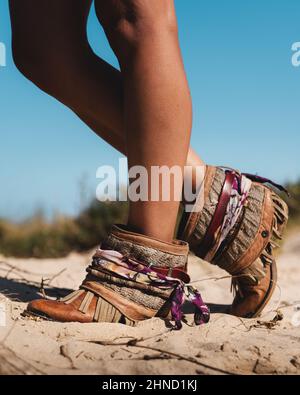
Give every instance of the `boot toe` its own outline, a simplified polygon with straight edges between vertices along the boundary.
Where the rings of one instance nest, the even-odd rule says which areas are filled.
[[[27,312],[32,313],[49,319],[53,318],[51,316],[51,311],[53,306],[53,301],[41,299],[37,300],[35,300],[29,303],[26,310]]]
[[[61,322],[75,322],[88,323],[92,322],[92,317],[88,314],[81,313],[76,307],[71,304],[65,304],[64,302],[40,299],[30,302],[27,307],[27,312],[31,313],[34,315],[39,316],[46,319]]]
[[[271,298],[276,286],[277,276],[277,270],[275,260],[272,265],[266,268],[266,274],[264,278],[260,281],[258,285],[254,286],[241,286],[243,296],[238,295],[236,296],[231,308],[231,314],[239,317],[248,318],[254,318],[260,315],[262,311],[267,304]]]

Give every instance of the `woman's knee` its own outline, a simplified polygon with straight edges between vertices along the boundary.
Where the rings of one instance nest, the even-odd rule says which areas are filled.
[[[15,65],[22,74],[41,89],[51,95],[60,98],[64,95],[65,86],[67,81],[66,76],[70,76],[75,66],[78,67],[75,55],[73,56],[60,48],[56,48],[54,42],[52,47],[50,48],[35,40],[23,41],[18,38],[13,38],[12,52]]]
[[[37,76],[43,72],[44,66],[46,59],[42,60],[42,54],[30,46],[30,44],[25,44],[20,40],[13,38],[12,46],[12,50],[13,58],[15,65],[18,69],[24,76],[30,80],[34,81],[41,78]]]
[[[97,16],[105,31],[112,47],[118,57],[122,57],[141,44],[148,38],[156,38],[153,36],[162,36],[165,32],[172,34],[177,34],[177,23],[174,5],[174,0],[112,0],[104,2],[101,0],[95,0],[95,5]]]
[[[60,96],[58,87],[60,86],[59,81],[61,72],[63,72],[63,68],[55,66],[54,56],[50,53],[45,53],[33,47],[30,47],[14,43],[13,46],[13,56],[14,62],[19,71],[29,80],[42,90],[47,93],[58,98]]]
[[[45,0],[37,2],[36,0],[27,0],[23,2],[16,0],[10,0],[11,21],[12,29],[12,51],[15,64],[22,74],[37,85],[44,90],[48,91],[52,89],[52,85],[56,86],[71,68],[80,67],[85,58],[86,53],[89,49],[86,38],[86,23],[92,0],[66,0],[62,1],[56,0]]]

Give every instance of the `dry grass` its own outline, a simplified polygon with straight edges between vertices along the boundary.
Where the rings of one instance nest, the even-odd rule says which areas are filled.
[[[52,258],[65,256],[72,251],[77,251],[79,252],[91,249],[99,243],[113,223],[124,223],[127,216],[127,204],[123,203],[100,203],[95,201],[76,218],[62,217],[57,217],[50,223],[45,220],[40,214],[22,223],[17,224],[6,221],[0,220],[0,254],[7,256],[23,257]]]
[[[101,203],[94,200],[87,209],[86,209],[75,218],[63,217],[56,217],[51,223],[47,222],[41,214],[35,215],[30,219],[22,223],[17,224],[6,221],[0,220],[0,254],[7,256],[23,257],[52,258],[66,256],[72,251],[82,252],[94,248],[105,235],[113,223],[125,223],[127,216],[128,207],[127,203],[116,202],[112,203]],[[300,223],[300,180],[299,182],[287,185],[287,187],[291,194],[291,198],[285,198],[290,208],[290,219],[288,231],[292,232],[294,228],[299,229]]]

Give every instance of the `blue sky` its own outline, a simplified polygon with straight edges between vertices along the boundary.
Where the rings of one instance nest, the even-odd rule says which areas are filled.
[[[299,179],[300,133],[299,111],[300,97],[300,69],[292,66],[291,62],[293,42],[300,41],[300,0],[253,0],[249,2],[237,0],[176,0],[181,44],[194,104],[194,122],[192,144],[205,160],[212,164],[227,165],[266,176],[280,182]],[[0,216],[18,220],[27,216],[38,207],[43,207],[48,214],[58,212],[74,215],[80,208],[80,185],[84,185],[88,196],[93,196],[97,183],[95,176],[97,167],[110,164],[117,165],[119,154],[96,136],[66,108],[36,88],[18,72],[12,62],[10,48],[10,26],[7,0],[0,0],[0,41],[7,46],[7,68],[0,67]],[[98,54],[116,66],[116,60],[92,11],[88,28],[91,44]]]

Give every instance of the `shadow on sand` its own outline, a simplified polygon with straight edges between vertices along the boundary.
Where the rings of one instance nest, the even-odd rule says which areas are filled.
[[[0,278],[0,293],[10,299],[16,301],[27,303],[35,299],[41,298],[42,294],[41,291],[41,287],[36,284],[27,283],[21,280],[10,279],[4,278]],[[51,298],[63,297],[73,291],[69,289],[64,288],[60,288],[49,286],[45,286],[44,290],[47,296]]]

